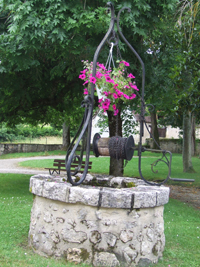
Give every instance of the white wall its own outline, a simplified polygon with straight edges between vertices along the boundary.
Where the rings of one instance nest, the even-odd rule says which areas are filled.
[[[179,128],[172,128],[171,126],[167,126],[166,133],[166,138],[172,138],[177,139],[179,138],[179,134],[180,130]],[[92,142],[94,134],[100,132],[100,128],[98,127],[97,126],[98,121],[99,117],[97,116],[93,119],[92,126],[92,135],[91,142]],[[144,124],[144,135],[142,138],[142,142],[144,145],[146,138],[150,138],[150,135],[147,130]],[[133,134],[134,139],[136,145],[139,141],[139,134]],[[101,134],[101,137],[109,137],[109,132],[107,131],[106,133],[106,131]],[[196,135],[197,138],[200,138],[200,128],[197,128]],[[140,130],[140,126],[137,126],[136,129],[138,131]],[[149,129],[150,132],[150,126],[149,128],[150,123],[147,123],[147,126]]]

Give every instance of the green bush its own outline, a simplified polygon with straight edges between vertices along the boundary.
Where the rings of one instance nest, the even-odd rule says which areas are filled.
[[[35,138],[37,138],[45,136],[62,136],[62,131],[55,128],[51,126],[40,126],[22,125],[24,124],[17,125],[13,128],[7,127],[5,123],[3,123],[1,124],[0,133],[0,142],[8,142],[23,140],[28,137]]]

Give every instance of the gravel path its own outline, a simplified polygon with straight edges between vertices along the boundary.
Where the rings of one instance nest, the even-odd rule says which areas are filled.
[[[0,159],[0,173],[12,173],[31,174],[48,174],[49,172],[48,170],[34,169],[29,169],[22,167],[19,166],[18,163],[24,161],[30,160],[45,159],[55,159],[55,157],[59,159],[63,159],[66,157],[62,155],[63,156],[50,156],[32,157],[23,158],[9,159]],[[45,166],[44,167],[45,169]]]
[[[174,185],[170,185],[170,198],[176,199],[181,201],[182,202],[189,204],[194,207],[200,210],[200,188],[190,187],[180,186]]]

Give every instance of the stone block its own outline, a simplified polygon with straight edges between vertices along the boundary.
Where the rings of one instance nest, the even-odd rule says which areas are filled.
[[[138,254],[138,252],[130,247],[126,247],[123,252],[124,257],[126,262],[129,264],[130,264],[134,261]]]
[[[69,199],[69,203],[81,203],[86,205],[97,206],[98,206],[99,202],[99,194],[100,190],[95,188],[89,187],[91,188],[77,187],[72,187],[70,188]]]
[[[101,207],[118,208],[123,208],[130,209],[132,204],[132,192],[127,190],[117,189],[108,188],[104,188],[102,191]]]
[[[30,182],[29,191],[34,194],[40,196],[42,196],[43,190],[43,188],[45,181],[40,179],[36,179],[33,177],[31,177]]]
[[[101,238],[100,242],[99,242],[95,244],[95,249],[98,251],[107,251],[111,249],[112,248],[114,248],[117,242],[117,236],[110,232],[105,232],[101,234]]]
[[[133,231],[129,230],[122,230],[120,234],[120,239],[123,243],[127,243],[127,242],[132,240],[134,234]]]
[[[106,252],[101,252],[99,253],[95,253],[93,263],[94,266],[109,266],[111,267],[120,266],[120,264],[118,260],[115,255],[115,254],[110,253]]]
[[[64,183],[50,182],[45,182],[43,188],[43,197],[45,197],[51,199],[57,200],[65,202],[68,200],[69,194],[69,187],[68,185]]]
[[[115,177],[111,179],[110,182],[110,186],[116,188],[120,188],[124,179],[123,177]]]
[[[156,191],[152,191],[153,190],[149,191],[135,191],[134,194],[134,203],[133,208],[138,208],[155,207],[156,205],[156,195],[157,197]]]
[[[157,204],[155,205],[160,206],[161,206],[168,203],[169,202],[169,198],[170,188],[168,187],[162,187],[158,190],[160,191],[157,191]]]
[[[102,238],[101,239],[101,235],[96,229],[95,231],[91,231],[90,233],[90,237],[89,238],[91,243],[96,244],[100,242]]]
[[[67,251],[67,261],[72,262],[76,264],[80,264],[83,260],[81,258],[81,251],[82,253],[81,249],[75,248],[68,248]]]
[[[62,229],[61,233],[62,237],[63,240],[67,242],[73,243],[77,243],[80,244],[84,242],[86,239],[87,241],[87,234],[85,232],[81,231],[76,231],[73,229]]]
[[[49,174],[37,174],[31,177],[32,178],[44,180],[46,180],[49,179],[47,180],[52,179],[55,177]]]
[[[169,197],[170,189],[169,187],[161,186],[150,186],[144,185],[140,185],[139,184],[138,189],[141,193],[141,191],[149,192],[153,191],[151,192],[156,192],[156,206],[161,206],[168,203],[169,201]]]
[[[30,191],[36,195],[31,213],[31,222],[29,234],[29,243],[34,249],[36,253],[48,256],[53,256],[59,258],[64,256],[67,260],[76,263],[92,264],[96,266],[137,266],[148,266],[152,263],[157,262],[162,255],[165,243],[163,214],[164,204],[167,203],[169,196],[169,189],[162,186],[148,186],[136,181],[132,178],[120,178],[114,179],[113,184],[117,180],[118,184],[122,184],[122,188],[96,187],[88,185],[73,186],[64,182],[58,177],[45,176],[33,176],[30,181]],[[124,179],[128,182],[134,182],[136,186],[131,188],[123,187]]]

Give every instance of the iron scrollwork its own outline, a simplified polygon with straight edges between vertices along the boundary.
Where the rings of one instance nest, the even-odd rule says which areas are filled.
[[[94,101],[94,86],[95,86],[92,82],[91,87],[91,91],[90,95],[88,95],[84,101],[85,111],[83,118],[84,117],[78,131],[67,152],[66,160],[65,164],[67,173],[67,175],[69,182],[73,185],[77,185],[81,184],[84,180],[86,176],[88,169],[89,160],[90,152],[91,128],[92,126],[92,117]],[[75,156],[78,146],[81,142],[83,143],[84,136],[86,135],[87,132],[86,145],[86,154],[85,167],[82,175],[79,181],[74,181],[73,177],[71,176],[75,174],[71,172],[71,166],[75,158],[75,157],[78,158],[79,164],[79,170],[83,160],[83,151],[82,151],[80,156]],[[96,77],[96,69],[98,56],[102,47],[103,47],[105,43],[108,39],[114,29],[115,20],[116,20],[114,12],[114,7],[112,3],[108,2],[108,6],[111,11],[111,17],[110,26],[106,34],[97,48],[95,52],[93,60],[93,64],[92,77]],[[76,137],[78,137],[78,139],[75,145],[74,145]]]
[[[158,150],[151,149],[147,149],[142,146],[142,138],[144,135],[144,124],[149,132],[148,126],[145,121],[145,110],[146,106],[144,100],[145,76],[145,67],[143,62],[140,56],[127,40],[121,31],[119,23],[122,11],[127,10],[128,12],[132,11],[129,8],[125,7],[120,10],[116,19],[113,5],[110,1],[106,4],[111,12],[111,16],[110,25],[108,30],[95,52],[93,59],[92,77],[96,76],[97,59],[102,48],[106,42],[110,43],[113,37],[110,35],[114,33],[115,44],[114,42],[113,46],[117,44],[119,40],[119,37],[114,30],[115,23],[117,23],[117,29],[119,34],[126,44],[135,55],[141,65],[142,71],[142,82],[141,95],[139,95],[141,101],[140,122],[140,137],[138,147],[129,147],[133,150],[137,148],[138,152],[139,161],[138,166],[140,176],[147,184],[154,185],[158,186],[166,182],[170,179],[175,180],[170,178],[171,172],[171,167],[172,155],[170,151],[163,151],[157,143]],[[67,152],[65,165],[69,182],[73,185],[78,185],[82,183],[86,177],[88,169],[89,160],[90,154],[90,145],[91,135],[92,119],[94,100],[94,88],[95,86],[92,82],[91,87],[91,91],[89,95],[85,97],[81,106],[85,108],[85,112],[82,121],[78,130]],[[158,173],[154,169],[158,163],[163,163],[167,165],[168,171],[167,177],[160,182],[156,183],[147,181],[142,174],[141,165],[142,152],[146,152],[144,151],[161,152],[163,156],[159,159],[158,159],[151,164],[151,169],[154,173]],[[75,181],[72,176],[76,175],[80,171],[83,161],[84,150],[86,152],[85,157],[86,157],[84,170],[82,175],[78,181]],[[71,167],[74,161],[78,162],[78,166],[75,171],[71,172]],[[82,142],[82,148],[79,155],[76,154],[77,149]],[[178,180],[182,181],[185,179],[180,179]],[[153,105],[148,105],[150,106],[154,108]],[[154,138],[152,137],[155,143],[156,142]],[[78,137],[77,143],[75,142]],[[168,153],[169,159],[167,156]]]

